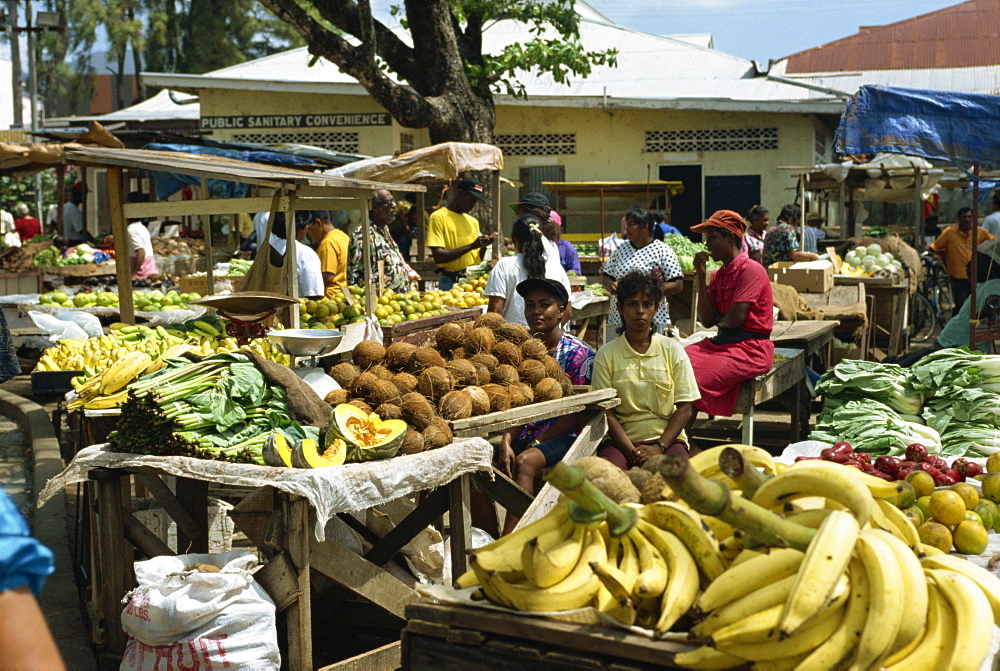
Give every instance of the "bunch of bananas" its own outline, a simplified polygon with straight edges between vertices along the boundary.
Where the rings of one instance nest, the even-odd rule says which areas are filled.
[[[683,463],[667,462],[660,470],[669,487],[697,510],[715,509],[720,517],[742,531],[744,546],[730,567],[704,588],[690,613],[698,620],[689,634],[703,646],[675,656],[674,665],[690,668],[727,668],[751,664],[773,668],[977,668],[989,649],[994,622],[1000,623],[1000,579],[960,557],[945,554],[920,542],[915,525],[890,502],[899,492],[898,486],[833,462],[804,461],[771,478],[729,471],[744,488],[742,494],[714,489]]]
[[[154,360],[148,353],[137,351],[127,352],[107,368],[89,378],[84,382],[73,386],[78,398],[68,404],[67,408],[103,409],[116,408],[127,399],[127,385],[142,375],[164,367],[166,358],[181,355],[190,346],[184,345],[174,345]]]

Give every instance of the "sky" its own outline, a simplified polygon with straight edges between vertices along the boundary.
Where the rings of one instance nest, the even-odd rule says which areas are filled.
[[[888,24],[957,4],[962,0],[588,0],[590,5],[615,23],[654,34],[712,33],[716,49],[757,61],[765,67],[769,59],[777,60],[796,52],[855,34],[860,26]],[[375,15],[383,15],[391,4],[401,4],[401,0],[372,0]],[[9,58],[9,47],[4,43],[0,48],[0,56]]]
[[[855,34],[860,26],[884,25],[959,4],[961,0],[588,0],[590,5],[615,23],[654,34],[712,33],[716,49],[757,61],[765,66],[769,59],[776,60],[803,50]]]

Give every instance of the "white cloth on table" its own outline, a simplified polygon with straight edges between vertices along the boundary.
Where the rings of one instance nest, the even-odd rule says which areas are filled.
[[[505,320],[528,326],[524,314],[524,300],[516,291],[516,285],[528,278],[527,271],[523,263],[523,255],[519,253],[512,256],[506,256],[499,260],[489,274],[483,295],[501,297],[506,299],[502,315]],[[571,292],[568,277],[560,262],[558,253],[547,252],[545,260],[545,278],[555,280],[563,284],[569,294]]]
[[[306,498],[316,510],[317,519],[314,531],[317,541],[325,541],[325,525],[336,513],[361,511],[419,491],[430,490],[447,484],[464,474],[491,470],[493,448],[485,439],[475,437],[457,439],[452,444],[435,450],[378,461],[315,469],[278,468],[175,456],[159,456],[110,452],[107,445],[90,446],[78,452],[66,469],[48,482],[38,498],[39,507],[67,485],[87,481],[89,471],[100,468],[128,468],[151,467],[164,474],[224,484],[251,487],[268,486]]]

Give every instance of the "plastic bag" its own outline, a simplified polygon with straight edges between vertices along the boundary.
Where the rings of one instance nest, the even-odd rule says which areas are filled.
[[[253,578],[251,571],[258,563],[254,555],[243,549],[219,554],[191,554],[176,556],[162,556],[134,563],[138,587],[127,595],[128,603],[121,616],[122,625],[129,638],[121,668],[127,670],[174,668],[232,669],[278,669],[280,665],[274,602]],[[218,567],[218,573],[201,570],[206,566]]]
[[[82,327],[71,320],[61,319],[62,314],[53,316],[32,310],[27,313],[33,322],[52,343],[62,339],[86,340],[90,337]]]
[[[87,312],[73,311],[66,311],[56,315],[57,319],[72,322],[81,327],[88,337],[100,337],[103,333],[103,329],[98,317]]]

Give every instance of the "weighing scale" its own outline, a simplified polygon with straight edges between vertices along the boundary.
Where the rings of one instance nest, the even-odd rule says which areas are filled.
[[[240,345],[245,345],[251,340],[264,337],[268,334],[268,327],[262,322],[279,310],[297,304],[297,300],[286,295],[267,292],[238,292],[227,295],[208,296],[192,301],[192,304],[202,305],[216,311],[219,318],[226,322],[226,334],[235,338]]]

